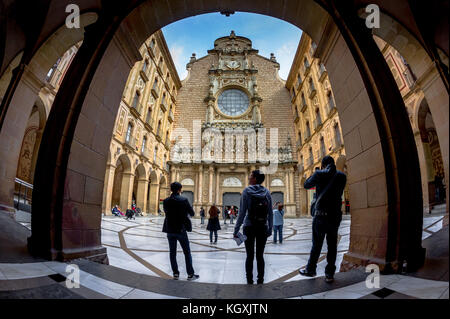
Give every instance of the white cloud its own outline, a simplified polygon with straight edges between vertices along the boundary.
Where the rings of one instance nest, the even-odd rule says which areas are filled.
[[[277,61],[280,65],[280,69],[279,73],[280,77],[286,80],[289,74],[290,69],[298,46],[298,42],[292,41],[287,43],[286,43],[281,47],[275,51],[275,54]]]
[[[187,75],[186,64],[188,63],[187,59],[189,58],[184,52],[186,51],[185,50],[183,46],[177,44],[173,44],[170,48],[169,50],[170,52],[179,76],[182,81]]]

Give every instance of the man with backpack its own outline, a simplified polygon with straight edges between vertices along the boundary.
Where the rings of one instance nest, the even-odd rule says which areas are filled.
[[[253,263],[255,255],[255,242],[256,244],[256,254],[258,275],[257,284],[263,284],[264,280],[264,270],[265,266],[264,257],[264,251],[267,239],[272,234],[273,224],[272,197],[270,193],[266,188],[261,185],[265,179],[265,175],[257,169],[251,173],[249,180],[249,186],[243,192],[240,201],[239,213],[234,232],[234,237],[237,238],[241,225],[244,225],[243,232],[247,238],[245,242],[246,254],[246,275],[248,284],[253,284]]]
[[[305,270],[298,270],[302,276],[312,277],[316,276],[316,267],[322,248],[325,237],[326,235],[328,249],[327,256],[327,265],[325,271],[326,282],[330,283],[334,281],[334,274],[336,270],[335,261],[336,263],[338,230],[342,217],[342,213],[341,209],[342,203],[342,196],[346,183],[347,178],[345,174],[337,170],[334,159],[330,156],[325,156],[322,161],[322,169],[315,172],[304,184],[304,189],[310,189],[316,186],[317,199],[315,203],[313,223],[313,232],[312,247],[309,260]]]

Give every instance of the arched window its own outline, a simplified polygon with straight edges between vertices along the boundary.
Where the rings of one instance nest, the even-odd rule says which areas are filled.
[[[133,126],[131,122],[130,124],[129,122],[126,135],[126,141],[128,144],[131,140],[133,130]]]
[[[306,123],[306,138],[308,138],[312,135],[311,134],[310,124],[308,120]]]
[[[318,108],[317,107],[315,111],[316,117],[316,127],[322,124],[322,121],[320,113],[320,109]]]
[[[304,64],[305,70],[309,68],[310,64],[309,66],[309,62],[307,58],[304,59]]]
[[[143,72],[145,73],[147,71],[149,62],[148,59],[145,59],[144,62],[142,69]]]
[[[152,107],[149,107],[148,110],[146,118],[146,122],[149,124],[151,124],[152,112]]]
[[[144,136],[142,144],[141,152],[144,153],[145,153],[146,149],[147,142],[147,138],[148,137]]]
[[[309,78],[309,80],[310,92],[311,92],[315,90],[315,86],[313,82],[312,78]]]
[[[156,145],[154,149],[153,163],[156,164],[157,158],[158,148]]]
[[[329,111],[333,110],[335,106],[333,97],[331,92],[330,90],[327,94],[327,98],[328,100],[327,102]]]
[[[298,146],[301,146],[303,142],[302,140],[302,136],[301,132],[298,132],[298,140],[297,144],[298,142]]]
[[[138,109],[138,107],[140,99],[140,92],[137,90],[135,93],[135,94],[132,105],[133,108]]]
[[[157,135],[160,135],[161,131],[162,122],[163,121],[159,120],[157,128]]]
[[[158,77],[155,77],[154,83],[152,89],[156,91],[157,93],[158,91]]]
[[[302,103],[302,107],[306,106],[306,100],[304,94],[302,93],[301,97]]]
[[[325,147],[324,137],[321,137],[320,140],[320,157],[322,158],[324,157],[326,152]]]
[[[339,125],[337,122],[334,126],[335,145],[336,148],[341,146],[342,144],[341,136],[340,132]]]
[[[312,147],[310,147],[309,150],[309,165],[312,165],[314,162],[314,157]]]

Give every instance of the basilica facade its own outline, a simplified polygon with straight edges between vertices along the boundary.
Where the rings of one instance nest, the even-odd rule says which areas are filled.
[[[268,58],[259,55],[257,50],[252,47],[252,40],[232,34],[215,40],[213,47],[205,57],[197,58],[194,54],[187,66],[189,72],[179,91],[175,116],[175,129],[172,138],[173,145],[170,161],[171,181],[181,181],[185,195],[190,201],[198,215],[201,206],[207,209],[214,204],[220,207],[239,205],[239,200],[243,190],[248,184],[248,178],[252,170],[260,169],[266,172],[266,180],[263,185],[271,191],[274,203],[279,201],[285,204],[286,216],[293,217],[300,216],[298,174],[297,159],[293,151],[292,138],[294,131],[289,92],[286,88],[286,83],[278,76],[279,66],[274,55]]]

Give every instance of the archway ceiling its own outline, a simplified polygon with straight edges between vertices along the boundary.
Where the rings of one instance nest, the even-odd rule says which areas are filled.
[[[36,33],[36,27],[32,28],[27,25],[31,22],[26,18],[28,10],[17,10],[18,5],[24,0],[11,0],[4,3],[7,21],[6,26],[7,45],[5,49],[4,56],[1,66],[0,73],[2,73],[10,61],[27,46],[26,40],[34,37],[38,40],[33,44],[28,43],[28,47],[34,50],[44,43],[60,26],[64,24],[67,16],[65,9],[67,5],[75,3],[79,6],[82,13],[91,11],[96,12],[102,11],[108,3],[112,6],[112,2],[96,0],[48,0],[32,2],[42,7],[48,6],[48,10],[40,32],[37,36],[30,33]],[[255,2],[251,1],[221,1],[216,2],[204,0],[192,2],[198,8],[197,12],[202,12],[201,8],[206,8],[212,5],[219,10],[244,11],[270,15],[283,19],[294,24],[296,16],[298,10],[290,10],[294,6],[306,11],[310,10],[310,14],[316,19],[323,19],[325,15],[318,14],[316,4],[320,2],[327,2],[327,0],[287,0],[283,1],[275,0],[268,0]],[[352,0],[355,6],[362,7],[372,3],[379,5],[381,10],[397,20],[417,38],[420,42],[424,42],[412,12],[411,12],[408,0]],[[448,16],[445,10],[436,10],[437,6],[442,7],[448,7],[449,0],[428,0],[427,5],[432,14],[434,25],[427,25],[428,31],[432,33],[432,41],[449,56],[448,25]],[[187,8],[186,0],[152,0],[152,5],[157,8],[168,8],[169,12],[173,8]],[[121,0],[120,4],[131,9],[148,0]],[[184,18],[173,16],[174,21]],[[28,1],[23,6],[30,8]],[[315,35],[309,34],[315,40]],[[204,12],[211,12],[208,8]]]

